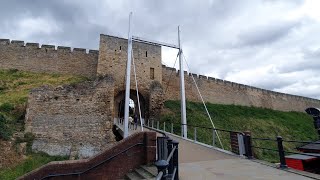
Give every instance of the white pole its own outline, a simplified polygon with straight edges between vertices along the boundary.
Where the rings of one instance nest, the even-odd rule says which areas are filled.
[[[139,97],[139,93],[137,81],[136,75],[135,64],[134,56],[132,56],[133,65],[134,75],[135,81],[136,91],[138,106],[139,114],[141,129],[141,131],[144,131],[143,126],[142,118],[141,113],[140,102]]]
[[[125,107],[124,124],[124,138],[128,137],[128,126],[129,108],[130,90],[130,78],[131,66],[132,48],[132,37],[130,29],[131,23],[132,12],[130,12],[129,18],[129,22],[128,39],[128,54],[126,72],[126,82],[125,99]]]
[[[179,56],[180,74],[180,86],[181,104],[181,112],[182,134],[184,138],[187,138],[187,128],[186,111],[186,106],[185,93],[184,76],[183,60],[182,57],[182,49],[180,41],[180,29],[178,25],[178,40],[179,52]]]

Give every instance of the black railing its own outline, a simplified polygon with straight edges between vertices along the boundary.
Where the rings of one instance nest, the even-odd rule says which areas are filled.
[[[255,146],[251,145],[251,148],[254,149],[258,149],[270,151],[277,152],[280,164],[279,163],[279,168],[287,168],[287,166],[285,158],[286,154],[296,154],[305,155],[309,156],[320,157],[320,154],[308,153],[301,152],[297,151],[296,152],[290,151],[284,149],[283,143],[290,143],[309,144],[320,144],[319,142],[304,141],[290,140],[284,140],[281,136],[277,136],[275,139],[267,138],[250,138],[254,141],[265,141],[274,142],[276,147],[277,147],[276,149],[258,146]],[[300,147],[296,147],[297,150]]]
[[[151,121],[146,122],[148,127],[154,130],[159,130],[164,132],[168,132],[179,135],[180,134],[175,132],[181,132],[181,125],[185,125],[189,127],[193,127],[195,129],[188,135],[192,134],[194,141],[198,141],[197,136],[197,128],[212,130],[213,134],[213,146],[215,146],[216,141],[214,138],[215,131],[225,132],[230,133],[230,144],[232,144],[231,135],[232,133],[236,133],[242,136],[242,140],[243,150],[244,151],[242,155],[246,156],[249,159],[253,159],[255,155],[255,149],[259,149],[278,153],[274,156],[278,159],[279,164],[279,168],[283,169],[287,168],[286,159],[285,161],[285,156],[291,154],[298,154],[310,156],[320,157],[320,155],[315,154],[311,153],[306,153],[297,151],[295,152],[289,150],[285,150],[283,143],[296,143],[304,145],[307,144],[320,144],[320,142],[303,141],[289,140],[284,140],[281,136],[277,136],[277,137],[273,139],[269,138],[259,138],[251,136],[250,132],[245,132],[235,131],[223,129],[207,127],[195,125],[187,124],[183,124],[168,122]],[[259,146],[254,143],[258,141],[268,141],[272,143],[272,146],[264,147]],[[176,130],[177,126],[179,127],[178,131]],[[240,143],[239,141],[239,152],[240,150]],[[298,148],[300,147],[295,147]]]
[[[157,137],[157,160],[155,164],[158,170],[158,174],[156,178],[158,180],[169,180],[169,179],[173,180],[177,180],[179,179],[179,175],[178,152],[178,142],[171,139],[167,136],[163,136],[165,137]]]
[[[229,150],[237,154],[245,155],[245,152],[240,152],[237,137],[238,139],[237,135],[244,137],[244,133],[239,131],[229,130],[202,126],[189,124],[184,124],[162,121],[163,122],[150,120],[146,122],[146,126],[153,129],[156,129],[173,134],[180,135],[182,136],[181,130],[181,126],[187,126],[188,130],[188,137],[183,137],[190,140],[192,140],[198,143],[202,143],[210,146],[219,147],[224,149]],[[242,150],[245,151],[245,147],[241,147]],[[231,142],[233,141],[237,143],[235,143]]]
[[[131,122],[129,120],[128,125],[128,129],[131,130],[136,130],[138,125],[137,123]],[[124,126],[124,119],[122,118],[117,118],[114,123],[114,124]]]

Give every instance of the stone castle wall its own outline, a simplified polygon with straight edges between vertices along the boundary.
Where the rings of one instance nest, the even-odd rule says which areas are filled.
[[[56,47],[49,45],[42,45],[40,49],[38,43],[26,43],[25,46],[23,41],[10,41],[6,39],[0,40],[0,69],[16,69],[37,72],[46,72],[81,75],[89,77],[93,77],[99,75],[111,75],[114,79],[114,97],[119,96],[125,90],[125,78],[127,54],[127,40],[123,38],[100,34],[100,42],[99,51],[91,50],[87,54],[85,49],[74,48],[72,52],[70,47]],[[249,106],[254,106],[286,111],[301,111],[310,106],[320,106],[319,100],[298,96],[275,92],[245,85],[195,74],[186,74],[186,92],[187,100],[194,101],[200,101],[199,97],[191,76],[194,76],[204,97],[205,101],[213,103],[229,104],[233,104]],[[180,98],[179,91],[179,81],[176,69],[162,66],[161,61],[161,47],[156,45],[133,42],[133,54],[135,61],[137,75],[137,79],[139,86],[139,92],[145,100],[146,105],[146,109],[159,107],[152,107],[150,96],[152,93],[150,88],[152,83],[159,82],[163,89],[164,100],[177,100]],[[132,68],[131,73],[131,89],[135,91],[135,82]],[[172,71],[173,73],[169,86],[167,88],[167,82]]]
[[[79,48],[74,48],[73,51],[68,47],[58,46],[57,49],[52,45],[42,45],[40,48],[38,43],[24,43],[24,41],[11,41],[7,39],[0,39],[0,69],[15,69],[27,71],[38,72],[56,73],[78,75],[92,77],[96,75],[99,52],[96,50],[89,50],[88,54],[85,49]]]
[[[112,144],[116,140],[112,131],[113,121],[113,102],[114,98],[113,91],[113,78],[105,78],[98,80],[84,83],[73,86],[61,86],[56,88],[48,87],[42,87],[32,90],[29,96],[27,112],[25,120],[25,132],[31,132],[36,136],[32,146],[33,150],[46,152],[50,155],[66,155],[77,156],[81,158],[89,157],[99,152]]]
[[[160,46],[137,42],[132,42],[132,50],[135,67],[136,75],[139,91],[139,97],[142,104],[142,118],[150,118],[149,113],[152,109],[160,108],[162,106],[153,100],[156,96],[160,96],[158,90],[153,92],[152,84],[160,84],[161,87],[162,79],[161,48]],[[127,56],[128,41],[127,39],[101,34],[100,36],[99,59],[97,70],[97,75],[111,75],[114,79],[115,107],[115,115],[118,115],[119,105],[120,100],[124,99],[125,84],[126,78]],[[131,74],[130,78],[131,92],[130,96],[137,104],[135,92],[136,88],[133,66],[131,64]],[[151,114],[153,117],[155,114]]]
[[[128,40],[122,38],[106,35],[100,35],[100,42],[99,51],[90,50],[88,54],[84,49],[65,47],[44,45],[39,48],[39,44],[31,43],[24,45],[23,41],[0,40],[0,69],[17,69],[26,71],[56,73],[79,75],[96,78],[96,80],[72,86],[63,86],[55,88],[43,87],[32,90],[29,96],[27,112],[25,120],[25,131],[35,134],[35,139],[32,148],[36,151],[43,151],[51,155],[63,155],[78,156],[82,158],[89,157],[99,152],[114,142],[115,138],[112,132],[113,118],[119,116],[124,98]],[[285,111],[303,111],[310,106],[320,106],[319,100],[275,92],[222,80],[195,74],[189,74],[185,72],[186,97],[187,101],[201,101],[192,78],[194,77],[206,102],[221,104],[233,104],[247,106],[253,106]],[[163,66],[161,62],[161,47],[156,45],[133,42],[133,55],[135,62],[139,92],[138,96],[142,105],[142,118],[157,119],[162,109],[164,100],[180,100],[179,78],[176,69]],[[136,103],[137,99],[133,69],[132,65],[131,74],[131,97]]]
[[[185,72],[185,85],[186,99],[189,101],[201,102],[201,100],[192,77],[193,76],[203,97],[204,101],[219,104],[230,104],[268,108],[276,110],[287,111],[298,111],[303,112],[308,107],[313,106],[320,107],[320,100],[299,96],[276,92],[249,86],[215,78]],[[165,100],[180,100],[180,93],[179,72],[174,68],[163,66],[163,83],[162,81],[165,96]]]
[[[102,34],[100,37],[99,60],[97,70],[97,75],[112,75],[115,81],[115,94],[124,90],[125,88],[127,54],[128,40],[121,38]],[[137,80],[139,84],[139,91],[144,97],[148,96],[151,83],[155,81],[162,82],[162,75],[161,52],[161,47],[137,42],[133,42],[132,48],[133,56],[135,61],[135,65]],[[131,84],[131,89],[136,89],[133,68],[131,65],[131,78],[130,76]],[[151,69],[153,69],[153,77],[151,77]]]

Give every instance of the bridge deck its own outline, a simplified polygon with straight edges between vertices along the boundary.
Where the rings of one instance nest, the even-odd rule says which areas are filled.
[[[181,180],[189,180],[198,179],[209,180],[216,179],[227,180],[231,179],[238,180],[265,179],[294,180],[311,179],[304,176],[287,171],[277,169],[273,167],[254,161],[242,158],[238,156],[231,153],[223,152],[219,150],[212,148],[196,143],[191,140],[187,140],[175,135],[168,133],[171,138],[179,142],[179,175]],[[139,126],[138,126],[137,130],[131,130],[130,133],[141,130]],[[320,179],[320,176],[316,175],[311,175],[316,179]],[[145,130],[151,130],[146,128],[145,128]]]
[[[174,136],[170,136],[175,140],[179,141],[179,170],[181,180],[202,179],[204,180],[209,179],[229,180],[230,179],[239,180],[260,179],[295,180],[309,179],[309,178],[289,172],[281,170],[253,161],[241,158],[237,156],[228,154],[199,144],[194,143],[190,141]]]

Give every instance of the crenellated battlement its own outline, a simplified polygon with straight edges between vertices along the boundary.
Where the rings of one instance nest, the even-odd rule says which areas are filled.
[[[16,69],[28,71],[39,72],[43,72],[69,74],[80,75],[89,77],[93,77],[96,75],[99,51],[95,50],[89,50],[81,48],[74,48],[63,46],[48,45],[46,44],[41,45],[38,43],[26,42],[19,40],[0,39],[0,68],[5,69]]]
[[[273,96],[277,98],[289,99],[294,100],[301,101],[305,101],[320,104],[319,100],[307,97],[300,96],[298,95],[294,95],[278,92],[264,89],[252,86],[242,84],[225,80],[212,77],[208,77],[203,75],[191,73],[188,73],[188,75],[184,77],[187,79],[185,80],[193,84],[193,82],[191,82],[193,76],[193,78],[200,84],[207,83],[207,86],[210,86],[210,84],[216,84],[233,91],[234,92],[240,91],[243,92],[257,93],[262,95],[269,96]],[[176,78],[179,78],[179,70],[178,70],[174,68],[163,65],[163,76],[170,75],[172,72],[176,74]],[[210,91],[210,89],[206,89],[205,91]],[[184,74],[187,74],[186,70]]]
[[[39,43],[28,42],[24,43],[26,42],[19,40],[11,40],[10,42],[10,39],[0,39],[0,47],[4,48],[5,47],[17,47],[29,49],[40,49],[45,51],[52,50],[59,52],[79,53],[88,54],[92,54],[96,55],[100,52],[98,50],[94,50],[81,48],[75,48],[64,46],[47,45],[47,44],[40,45]]]
[[[97,50],[90,50],[82,48],[74,48],[66,46],[59,46],[29,42],[18,40],[0,39],[0,69],[16,69],[35,72],[43,72],[79,75],[89,77],[95,77],[99,74],[113,74],[117,86],[121,87],[125,76],[121,72],[125,72],[127,55],[126,53],[127,43],[127,39],[106,35],[100,35],[100,52]],[[187,99],[193,101],[199,101],[197,94],[198,93],[194,86],[193,79],[198,83],[199,89],[203,94],[204,99],[209,102],[227,104],[235,104],[249,106],[255,106],[287,111],[302,111],[308,106],[320,106],[320,100],[268,90],[256,87],[207,76],[184,71]],[[179,85],[179,70],[161,64],[161,50],[160,46],[156,46],[139,42],[140,43],[133,43],[134,55],[136,57],[137,75],[139,81],[147,92],[148,84],[154,81],[159,81],[167,90],[168,83],[168,79],[172,78],[173,83],[169,84],[165,99],[178,99],[180,90]]]

